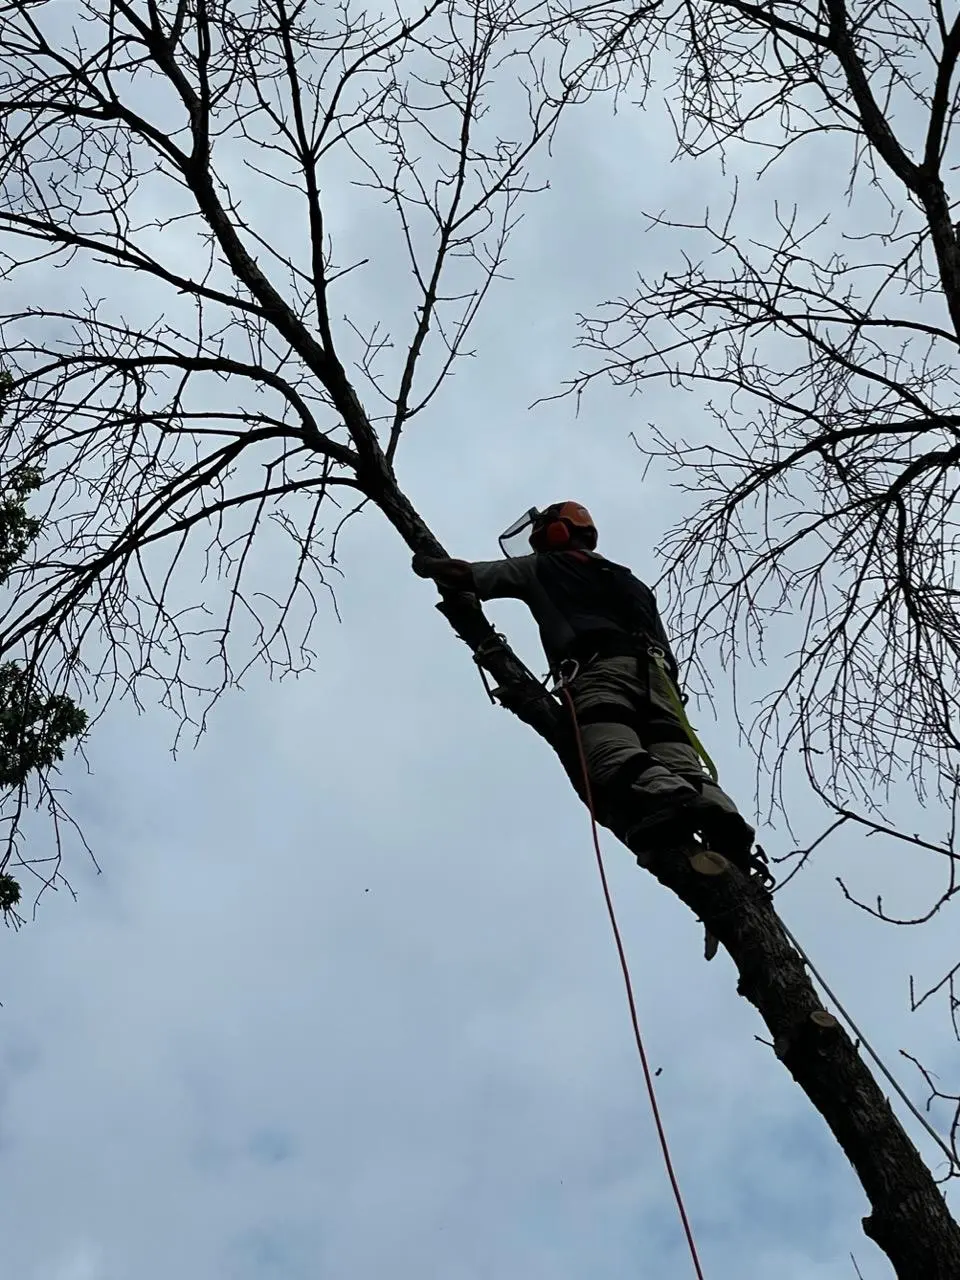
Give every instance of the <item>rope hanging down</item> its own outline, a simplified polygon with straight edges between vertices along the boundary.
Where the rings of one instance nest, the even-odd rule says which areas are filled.
[[[554,697],[558,692],[566,703],[572,722],[584,785],[584,795],[590,815],[594,848],[608,915],[614,936],[628,1001],[635,1038],[663,1156],[698,1280],[704,1280],[694,1238],[673,1166],[642,1038],[628,965],[610,893],[601,851],[585,752],[572,698],[567,688],[569,679],[560,681],[555,689],[544,688],[543,697]],[[875,1064],[914,1117],[947,1158],[951,1170],[959,1168],[956,1155],[913,1102],[876,1052],[815,966],[807,953],[781,918],[780,923],[788,939]],[[505,638],[495,631],[473,654],[491,704],[498,705],[498,690],[491,687],[482,662],[491,650],[505,645]],[[689,722],[679,696],[676,709],[693,745],[715,781],[716,766],[703,747]],[[656,662],[658,655],[650,653]],[[708,959],[710,937],[708,932]]]
[[[867,1039],[814,964],[795,936],[784,923],[781,915],[780,924],[784,933],[799,954],[804,963],[848,1025],[854,1036],[874,1062],[877,1067],[914,1117],[947,1158],[951,1174],[960,1170],[956,1154],[923,1114],[896,1079]]]
[[[635,1039],[665,1165],[691,1256],[697,1280],[705,1280],[692,1230],[673,1165],[641,1032],[629,968],[612,900],[601,850],[585,752],[573,700],[564,684],[560,689],[569,711],[574,730],[580,767],[582,771],[585,797],[590,816],[594,849],[607,911],[613,933],[625,986]]]

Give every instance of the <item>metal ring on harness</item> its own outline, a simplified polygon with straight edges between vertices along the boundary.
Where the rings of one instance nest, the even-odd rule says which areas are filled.
[[[568,688],[576,679],[580,672],[581,664],[577,659],[570,657],[560,661],[553,676],[554,680],[553,693],[558,693],[561,689]]]

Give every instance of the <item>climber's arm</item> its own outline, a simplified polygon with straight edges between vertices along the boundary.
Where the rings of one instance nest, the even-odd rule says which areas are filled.
[[[413,558],[413,569],[419,576],[435,580],[441,589],[474,593],[482,600],[501,598],[527,599],[529,587],[534,574],[534,555],[484,562],[469,562],[462,560],[432,557],[417,553]]]

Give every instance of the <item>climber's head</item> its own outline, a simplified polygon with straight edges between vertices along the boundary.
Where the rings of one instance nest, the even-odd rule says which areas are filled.
[[[568,548],[594,550],[597,543],[597,531],[589,511],[579,503],[567,501],[555,503],[543,510],[534,507],[529,509],[501,534],[499,540],[502,551],[508,558],[527,554],[527,545],[537,552],[546,552]]]
[[[532,521],[529,543],[533,550],[539,552],[558,550],[572,547],[594,550],[598,540],[597,530],[588,509],[572,500],[553,504],[535,516]]]

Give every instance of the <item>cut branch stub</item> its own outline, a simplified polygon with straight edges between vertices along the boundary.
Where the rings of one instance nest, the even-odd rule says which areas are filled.
[[[730,862],[717,852],[705,848],[696,852],[688,858],[692,869],[702,875],[714,877],[723,875],[729,871],[731,866]]]

